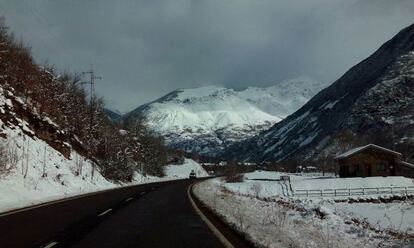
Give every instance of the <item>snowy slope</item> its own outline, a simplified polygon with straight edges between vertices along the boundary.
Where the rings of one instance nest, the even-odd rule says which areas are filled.
[[[209,176],[208,174],[200,164],[191,159],[185,159],[184,163],[180,165],[169,165],[165,167],[165,173],[167,178],[188,178],[191,171],[193,170],[196,174],[197,177],[202,177]]]
[[[139,114],[145,116],[151,129],[166,137],[167,144],[173,147],[183,149],[189,152],[195,151],[205,155],[215,155],[228,145],[254,135],[268,128],[299,108],[324,86],[320,83],[303,77],[293,80],[289,80],[271,87],[266,88],[250,87],[242,90],[238,90],[216,86],[207,86],[198,88],[177,90],[151,103],[141,106],[127,115]]]
[[[10,122],[5,123],[0,120],[0,142],[1,158],[2,164],[0,174],[0,212],[10,209],[22,207],[33,204],[77,194],[104,189],[117,186],[108,181],[97,171],[92,175],[92,167],[90,162],[73,150],[71,152],[70,159],[65,158],[61,153],[53,148],[43,140],[29,134],[33,133],[30,128],[28,123],[16,116],[17,124]],[[12,94],[0,88],[0,113],[4,113],[13,111],[13,106],[10,100],[5,97],[5,94]]]
[[[80,154],[68,143],[61,140],[53,140],[48,143],[32,130],[31,124],[26,121],[27,116],[21,113],[26,106],[20,98],[16,97],[10,92],[0,87],[0,212],[28,206],[49,201],[105,189],[124,186],[107,180],[100,174],[98,166],[93,170],[91,162]],[[38,132],[43,132],[44,137],[53,137],[49,131],[54,130],[63,136],[64,134],[57,125],[50,121],[47,117],[43,118],[33,113],[32,114],[38,118]],[[169,180],[174,178],[160,178],[149,176],[144,176],[135,172],[132,184],[136,184]],[[51,143],[60,145],[54,147],[65,147],[69,150],[67,154],[54,148]],[[49,127],[44,129],[39,127]],[[13,105],[17,103],[20,106]]]

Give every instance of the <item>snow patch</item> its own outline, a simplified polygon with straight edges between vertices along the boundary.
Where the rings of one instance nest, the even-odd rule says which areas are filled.
[[[167,165],[165,169],[166,177],[171,178],[188,178],[191,171],[195,172],[197,177],[204,177],[209,176],[209,175],[200,164],[195,161],[191,159],[185,159],[184,163],[180,165]]]

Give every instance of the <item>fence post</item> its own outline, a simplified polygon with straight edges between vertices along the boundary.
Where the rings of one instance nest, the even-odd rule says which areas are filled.
[[[323,191],[321,189],[320,192],[321,196],[323,196]]]
[[[363,191],[363,195],[365,195],[365,188],[363,188],[362,191]]]
[[[376,190],[377,188],[377,194],[379,194],[379,188],[377,186]]]
[[[409,188],[405,187],[405,192],[406,196],[408,193],[408,189]]]
[[[351,190],[352,189],[348,188],[348,195],[351,196]]]
[[[393,187],[390,187],[390,191],[392,195],[393,193]]]
[[[306,190],[306,194],[308,198],[309,196],[309,190]]]
[[[334,195],[337,196],[337,189],[334,189]]]

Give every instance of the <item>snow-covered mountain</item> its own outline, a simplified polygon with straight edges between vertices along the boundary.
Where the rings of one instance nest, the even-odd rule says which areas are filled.
[[[245,160],[266,161],[299,159],[316,159],[320,156],[334,155],[351,147],[371,143],[375,143],[392,149],[396,149],[406,155],[408,159],[414,159],[414,24],[403,30],[382,46],[371,56],[353,67],[329,87],[321,91],[299,110],[270,129],[251,139],[247,140],[228,149],[229,157]]]
[[[149,128],[165,137],[167,143],[170,147],[183,149],[188,152],[195,152],[205,155],[214,155],[235,142],[251,137],[270,127],[298,109],[324,86],[323,84],[307,78],[303,77],[297,79],[285,81],[277,85],[266,88],[250,87],[240,90],[215,86],[208,86],[196,88],[176,90],[153,102],[143,105],[126,115],[129,116],[140,115],[146,118]]]

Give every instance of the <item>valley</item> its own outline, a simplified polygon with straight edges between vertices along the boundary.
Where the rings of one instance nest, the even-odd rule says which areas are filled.
[[[384,2],[375,6],[361,1],[339,3],[314,1],[284,3],[271,1],[249,2],[180,1],[176,2],[123,0],[118,2],[92,0],[87,2],[37,1],[8,2],[0,0],[0,247],[117,247],[176,247],[277,248],[281,247],[342,248],[357,247],[414,248],[414,33],[413,4],[409,1]]]

